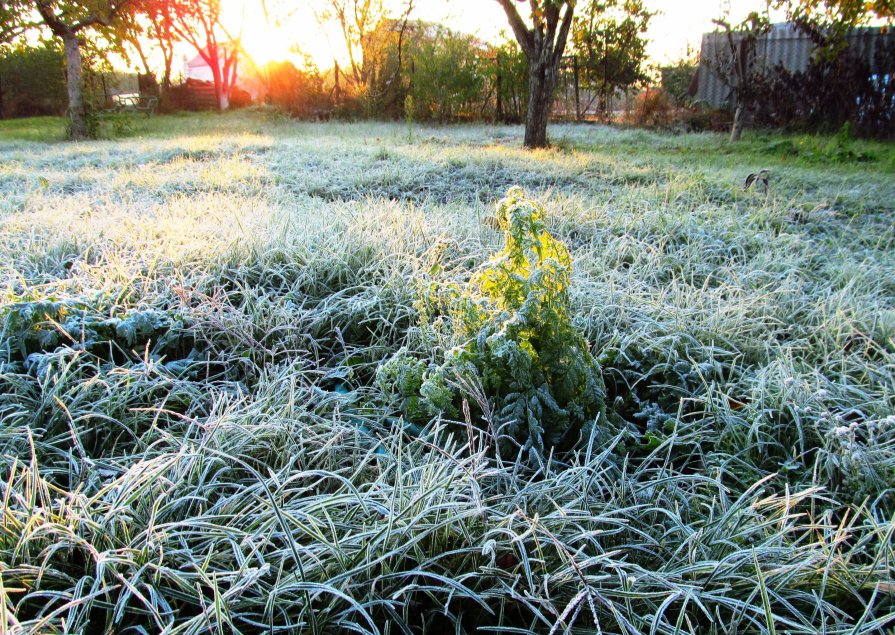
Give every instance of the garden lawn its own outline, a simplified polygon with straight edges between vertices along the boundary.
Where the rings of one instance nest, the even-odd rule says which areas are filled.
[[[66,145],[60,119],[1,123],[0,135],[0,629],[15,633],[694,633],[892,633],[895,614],[895,147],[834,137],[755,135],[732,147],[720,135],[659,133],[581,125],[552,126],[553,150],[524,152],[518,127],[290,122],[260,110],[224,115],[183,115],[117,123],[118,139]],[[547,228],[570,251],[572,321],[588,341],[605,383],[605,413],[573,447],[541,457],[498,453],[485,416],[492,396],[456,387],[457,413],[407,422],[396,399],[376,379],[380,365],[400,350],[434,362],[445,350],[427,336],[433,323],[450,336],[450,321],[422,311],[431,288],[462,288],[505,240],[488,217],[514,184],[543,204]],[[742,190],[747,174],[769,169],[770,191]]]

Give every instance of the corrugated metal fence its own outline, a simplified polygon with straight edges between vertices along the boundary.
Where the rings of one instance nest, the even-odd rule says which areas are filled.
[[[756,64],[759,69],[770,69],[780,65],[792,72],[800,72],[807,69],[815,48],[809,37],[799,32],[790,24],[773,25],[770,32],[760,38],[756,47]],[[697,98],[716,108],[728,105],[731,99],[731,87],[719,77],[715,71],[719,62],[729,58],[729,50],[726,33],[715,32],[702,35],[701,60]],[[892,73],[893,69],[873,69],[877,52],[882,46],[895,44],[895,30],[884,31],[878,28],[867,27],[852,30],[848,36],[849,47],[853,52],[869,62],[875,73]],[[735,41],[742,37],[734,34]]]

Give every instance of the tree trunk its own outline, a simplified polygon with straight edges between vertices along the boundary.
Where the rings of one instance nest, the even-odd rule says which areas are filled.
[[[66,61],[66,70],[68,101],[68,113],[70,120],[70,139],[75,140],[88,139],[88,131],[86,119],[86,114],[83,97],[81,52],[77,34],[69,32],[62,36]]]
[[[209,65],[212,72],[214,89],[218,104],[218,108],[219,112],[225,112],[229,107],[229,95],[224,85],[224,78],[220,66],[220,61],[218,57],[212,56],[213,64]]]
[[[548,146],[547,129],[551,99],[557,80],[557,69],[550,68],[550,63],[530,63],[529,96],[525,125],[524,148],[544,148]]]
[[[161,88],[164,95],[165,94],[169,93],[171,89],[171,72],[173,60],[173,52],[169,55],[167,52],[163,53],[164,61],[164,71]]]
[[[738,104],[735,109],[732,127],[731,129],[730,142],[734,143],[740,140],[742,132],[745,109],[741,104]]]
[[[221,87],[218,87],[218,95],[219,111],[223,112],[228,110],[230,105],[228,92]]]

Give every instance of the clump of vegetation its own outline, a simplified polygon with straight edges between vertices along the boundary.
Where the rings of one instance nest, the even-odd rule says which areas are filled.
[[[510,442],[539,457],[549,447],[568,448],[583,435],[589,434],[594,423],[605,420],[605,390],[599,365],[590,352],[590,346],[573,322],[570,295],[571,258],[565,246],[548,232],[540,204],[526,197],[520,188],[513,188],[497,207],[497,221],[505,236],[505,248],[490,259],[473,277],[464,290],[452,283],[436,290],[437,302],[447,315],[454,343],[439,366],[428,366],[402,352],[381,367],[379,380],[402,398],[402,410],[411,419],[446,410],[454,399],[446,386],[481,385],[481,396],[496,403],[492,414],[490,405],[479,404],[506,448]]]
[[[67,97],[66,93],[64,69],[65,63],[62,51],[51,45],[30,47],[0,48],[0,83],[2,87],[0,94],[0,118],[39,115],[60,115],[65,112]]]
[[[310,119],[332,110],[333,106],[332,100],[324,87],[324,80],[319,70],[310,60],[306,60],[304,65],[301,69],[291,62],[270,62],[264,69],[266,97],[267,103],[282,112],[291,116],[304,119]]]
[[[634,125],[649,128],[666,128],[671,124],[673,117],[673,108],[668,96],[663,90],[647,89],[638,95],[635,106],[630,119]]]
[[[42,299],[33,301],[23,301],[0,308],[0,363],[32,365],[41,357],[55,352],[60,346],[89,352],[103,359],[114,359],[133,349],[151,345],[151,352],[157,356],[179,356],[192,347],[192,338],[183,319],[154,309],[128,311],[125,315],[111,317],[98,315],[95,308],[67,300]]]

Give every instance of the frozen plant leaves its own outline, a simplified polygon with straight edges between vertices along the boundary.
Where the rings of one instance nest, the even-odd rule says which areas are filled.
[[[590,351],[588,342],[572,322],[569,291],[572,262],[566,247],[546,230],[541,205],[526,197],[520,188],[513,188],[498,205],[497,220],[505,235],[505,247],[484,264],[464,289],[455,284],[437,285],[431,290],[424,316],[438,314],[448,318],[422,327],[451,330],[445,335],[452,344],[440,360],[417,361],[404,350],[380,367],[379,380],[386,394],[399,397],[399,404],[406,417],[418,420],[439,412],[456,412],[462,397],[460,386],[478,385],[489,402],[487,422],[498,436],[502,452],[521,452],[541,457],[549,448],[568,449],[583,435],[590,434],[592,426],[605,421],[605,390],[600,368]]]

